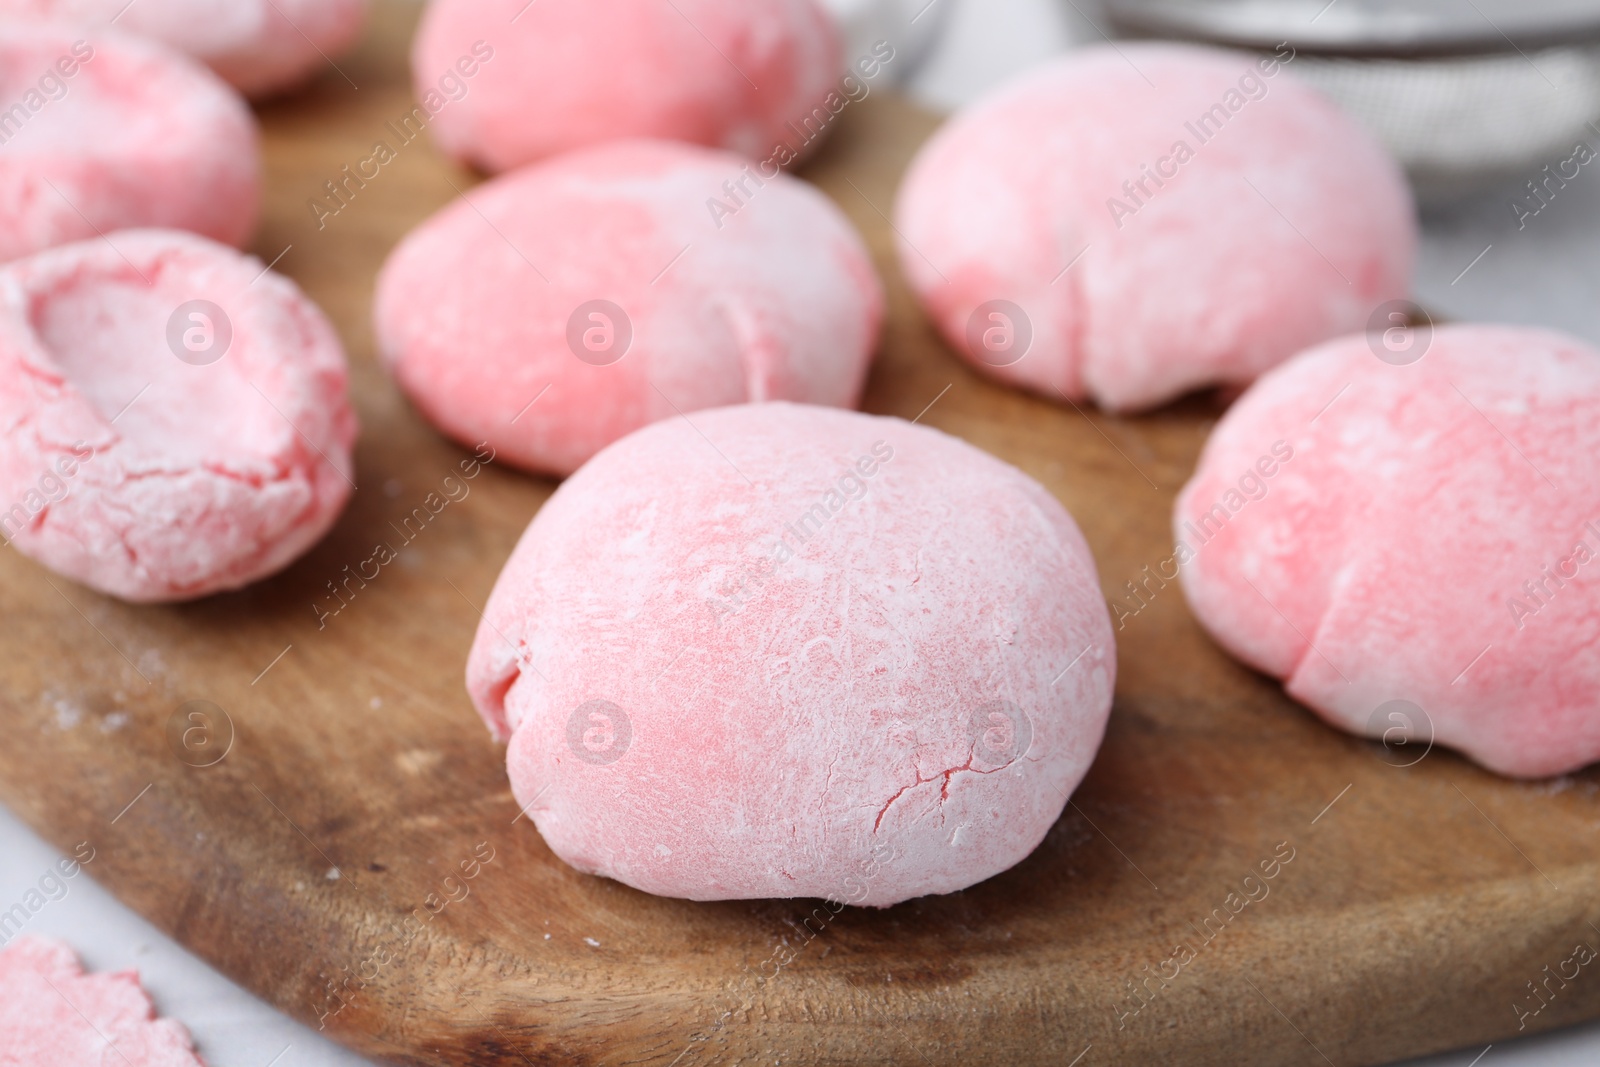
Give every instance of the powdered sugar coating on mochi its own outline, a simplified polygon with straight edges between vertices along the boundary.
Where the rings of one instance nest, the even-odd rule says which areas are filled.
[[[782,143],[803,154],[808,138],[788,128],[790,121],[801,127],[825,101],[843,73],[843,46],[838,27],[816,0],[673,0],[538,0],[432,0],[413,46],[413,73],[418,99],[441,98],[430,128],[439,145],[449,155],[495,173],[594,143],[627,138],[656,138],[685,141],[765,159]],[[442,102],[440,82],[475,66],[486,44],[494,56],[469,78],[465,94]]]
[[[246,94],[256,98],[294,87],[330,64],[359,38],[369,10],[368,0],[137,0],[0,0],[0,14],[51,18],[97,28],[114,24],[123,31],[160,41],[209,65],[219,76]]]
[[[1371,136],[1292,75],[1292,52],[1280,60],[1178,45],[1125,43],[1082,49],[1021,77],[958,115],[923,148],[904,180],[897,207],[901,260],[914,289],[950,343],[977,368],[1048,397],[1089,398],[1114,411],[1147,408],[1209,384],[1245,383],[1307,345],[1363,327],[1378,304],[1407,296],[1417,240],[1412,204],[1402,173]],[[990,302],[1009,301],[1025,314],[1009,342]],[[975,319],[999,327],[987,349],[968,340]]]
[[[1537,777],[1573,770],[1600,758],[1600,478],[1593,461],[1600,446],[1600,354],[1567,336],[1535,329],[1476,325],[1439,328],[1421,361],[1402,367],[1379,361],[1366,337],[1343,338],[1306,352],[1261,379],[1222,419],[1177,505],[1177,537],[1194,552],[1182,568],[1184,589],[1198,618],[1225,648],[1258,670],[1286,680],[1287,691],[1338,727],[1372,736],[1409,725],[1418,753],[1432,737],[1502,774]],[[1294,453],[1269,480],[1243,481],[1257,460],[1282,440]],[[1391,719],[1381,708],[1403,700],[1422,710]]]
[[[0,952],[0,1061],[11,1067],[106,1067],[117,1063],[133,1067],[202,1067],[186,1029],[177,1022],[157,1018],[150,998],[140,986],[137,971],[87,976],[71,948],[59,941],[25,935]]]
[[[608,448],[559,488],[528,529],[492,592],[468,665],[468,690],[496,736],[509,739],[508,768],[514,792],[556,854],[581,871],[609,876],[651,893],[695,899],[814,897],[877,906],[967,887],[1017,864],[1041,842],[1096,754],[1109,712],[1115,672],[1114,639],[1090,554],[1071,516],[1039,485],[1012,467],[947,435],[895,419],[784,403],[725,408],[656,424]]]
[[[884,292],[861,240],[842,213],[819,191],[785,175],[768,181],[731,217],[714,217],[706,206],[747,164],[731,154],[668,142],[627,142],[585,150],[502,177],[467,193],[408,236],[391,256],[379,279],[374,313],[380,351],[413,401],[443,432],[471,446],[486,441],[508,462],[539,472],[567,475],[606,445],[653,421],[716,406],[781,399],[847,407],[858,403],[884,314]],[[609,350],[586,351],[588,337]]]
[[[112,31],[87,31],[60,24],[11,22],[0,36],[0,261],[14,259],[53,246],[131,227],[166,227],[189,230],[228,244],[243,245],[255,228],[260,202],[260,159],[254,118],[237,95],[205,68],[163,46]]]
[[[0,269],[0,504],[0,528],[16,548],[62,574],[128,601],[180,601],[242,586],[284,568],[324,535],[349,498],[356,419],[348,403],[344,350],[327,319],[289,280],[265,271],[260,261],[192,235],[169,231],[125,231],[112,238],[64,246]],[[223,331],[225,320],[232,340],[219,359],[200,365],[178,358],[172,332]],[[195,300],[208,300],[222,310],[198,320],[179,310]]]

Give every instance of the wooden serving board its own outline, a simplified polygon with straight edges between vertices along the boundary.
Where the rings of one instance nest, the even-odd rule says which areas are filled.
[[[312,606],[465,458],[411,410],[375,362],[368,312],[375,270],[401,235],[475,180],[415,141],[320,229],[306,203],[412,107],[404,62],[415,6],[382,6],[367,43],[301,97],[262,109],[271,199],[255,252],[301,283],[330,313],[350,347],[363,434],[354,502],[329,539],[284,575],[242,593],[183,607],[131,608],[52,577],[13,552],[0,553],[6,622],[0,642],[0,798],[60,847],[92,843],[91,873],[164,930],[273,1003],[375,1058],[427,1065],[642,1064],[1216,1065],[1373,1064],[1600,1016],[1600,965],[1587,966],[1539,1011],[1527,984],[1560,968],[1580,941],[1600,947],[1600,771],[1537,784],[1502,781],[1441,750],[1404,769],[1382,747],[1334,732],[1213,646],[1169,586],[1119,632],[1120,678],[1109,734],[1092,772],[1042,846],[1020,866],[963,893],[833,916],[807,900],[703,904],[654,898],[571,870],[553,857],[511,799],[502,761],[463,693],[463,662],[498,568],[554,484],[490,467],[323,630]],[[895,263],[887,214],[903,167],[936,120],[881,92],[846,112],[834,139],[802,173],[833,196],[865,232],[891,292],[892,313],[865,408],[925,421],[1006,459],[1046,484],[1082,523],[1109,594],[1170,553],[1169,508],[1222,404],[1210,397],[1130,420],[1048,403],[986,382],[951,355],[913,305]],[[193,700],[222,709],[189,721]]]

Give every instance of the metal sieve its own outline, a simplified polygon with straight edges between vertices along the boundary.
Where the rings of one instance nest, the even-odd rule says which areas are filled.
[[[1107,23],[1123,36],[1176,38],[1249,49],[1270,49],[1285,41],[1297,50],[1293,73],[1327,93],[1379,137],[1400,160],[1425,204],[1451,200],[1512,180],[1531,178],[1542,166],[1570,159],[1578,142],[1600,143],[1600,59],[1600,0],[1101,0]]]

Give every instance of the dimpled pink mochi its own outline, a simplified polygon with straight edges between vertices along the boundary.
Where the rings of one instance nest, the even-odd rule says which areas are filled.
[[[1363,327],[1379,303],[1407,296],[1417,240],[1412,202],[1400,171],[1373,139],[1320,95],[1294,81],[1290,49],[1265,58],[1178,45],[1126,43],[1080,50],[1015,81],[952,119],[921,151],[905,179],[897,204],[901,259],[914,290],[952,346],[982,372],[1052,398],[1090,399],[1112,411],[1148,408],[1208,384],[1245,383],[1309,344]]]
[[[842,41],[835,22],[815,0],[511,0],[431,0],[414,43],[412,65],[417,96],[432,115],[433,136],[446,154],[493,172],[511,168],[596,142],[641,137],[686,141],[766,160],[781,146],[789,146],[787,162],[804,152],[831,122],[844,69]]]
[[[560,487],[529,527],[492,593],[468,666],[468,690],[495,735],[509,739],[508,770],[514,792],[555,854],[582,872],[609,876],[650,893],[700,900],[807,896],[874,907],[969,886],[1016,865],[1042,841],[1097,752],[1109,713],[1115,674],[1115,645],[1092,558],[1071,516],[1039,485],[1012,467],[945,434],[892,418],[776,402],[719,409],[658,423],[611,446]]]
[[[47,248],[128,227],[156,226],[190,230],[229,244],[242,245],[254,230],[260,204],[260,161],[255,124],[246,105],[208,70],[158,44],[111,32],[87,32],[56,24],[5,22],[0,27],[0,262]]]
[[[1398,758],[1414,761],[1434,739],[1503,774],[1532,777],[1568,772],[1600,758],[1600,476],[1600,354],[1564,335],[1527,328],[1452,325],[1427,338],[1424,332],[1343,338],[1301,354],[1257,382],[1220,422],[1176,508],[1182,583],[1197,617],[1225,648],[1251,666],[1286,681],[1287,692],[1342,729],[1384,739]]]
[[[265,270],[259,261],[193,235],[170,231],[129,231],[58,248],[0,269],[0,532],[16,548],[54,570],[103,592],[134,602],[177,601],[237,588],[284,568],[324,535],[349,497],[356,421],[347,399],[345,358],[338,337],[320,311],[288,280]]]
[[[176,1022],[158,1018],[134,971],[87,976],[70,947],[60,942],[35,936],[18,938],[0,953],[0,1062],[9,1067],[165,1067],[202,1067],[186,1029]]]
[[[203,62],[244,93],[257,98],[293,87],[331,64],[358,39],[368,14],[368,0],[136,0],[0,0],[0,15],[45,17],[96,27],[114,24],[123,31],[158,40]]]
[[[379,278],[374,314],[380,352],[414,402],[441,430],[467,445],[489,442],[507,462],[538,472],[567,475],[606,445],[651,422],[708,407],[780,399],[853,407],[859,399],[884,314],[883,290],[859,236],[832,202],[812,187],[784,175],[762,180],[734,155],[671,142],[625,142],[583,150],[500,178],[471,191],[417,229],[394,252]],[[728,212],[725,185],[744,181],[739,210]]]

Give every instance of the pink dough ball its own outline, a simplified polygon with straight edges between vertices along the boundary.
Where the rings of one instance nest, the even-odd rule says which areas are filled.
[[[395,251],[380,276],[374,314],[380,351],[417,407],[445,433],[471,446],[488,441],[508,462],[538,472],[567,475],[608,444],[651,422],[710,407],[783,399],[843,407],[858,403],[885,309],[882,289],[860,237],[833,203],[812,187],[784,175],[762,180],[744,160],[728,154],[670,142],[627,142],[588,149],[502,177],[469,192],[409,235]],[[748,191],[735,214],[714,213],[709,201],[730,202],[724,185],[742,182]]]
[[[294,87],[329,66],[359,38],[368,14],[369,0],[136,0],[0,0],[0,15],[54,18],[93,27],[105,27],[113,22],[121,30],[156,40],[202,61],[243,93],[257,98]]]
[[[190,230],[229,244],[243,245],[255,228],[261,198],[259,153],[255,123],[246,105],[208,70],[160,45],[112,32],[83,32],[58,24],[6,23],[0,37],[0,261],[11,260],[53,246],[125,228],[149,226]]]
[[[1071,516],[1038,484],[1007,464],[939,432],[891,418],[781,403],[723,408],[652,425],[605,450],[558,490],[532,523],[498,581],[474,645],[466,675],[473,700],[497,737],[510,740],[508,770],[514,792],[555,854],[582,872],[608,876],[650,893],[700,900],[807,896],[875,907],[970,886],[1017,864],[1040,843],[1085,773],[1104,735],[1115,677],[1115,646],[1092,558]]]
[[[431,0],[413,47],[412,68],[417,96],[432,118],[435,139],[448,155],[491,171],[505,170],[586,145],[625,138],[656,138],[686,141],[766,160],[780,144],[801,155],[834,117],[829,100],[844,72],[842,39],[833,19],[813,0],[537,0]]]
[[[175,1021],[157,1018],[150,998],[140,986],[137,971],[87,975],[69,945],[43,937],[25,936],[8,945],[0,955],[0,1061],[10,1067],[101,1067],[202,1067],[186,1029]]]
[[[922,302],[954,348],[984,373],[1053,398],[1090,399],[1111,410],[1153,407],[1198,387],[1246,382],[1307,345],[1362,327],[1379,303],[1406,296],[1418,238],[1411,200],[1400,169],[1360,127],[1285,70],[1293,63],[1179,45],[1128,43],[1083,49],[1023,77],[953,118],[923,149],[904,180],[897,207],[902,265]]]
[[[166,231],[127,231],[49,251],[0,268],[0,531],[23,554],[94,589],[134,602],[182,601],[244,586],[285,567],[326,534],[350,495],[356,419],[347,398],[345,356],[331,324],[291,281],[264,270],[260,261],[192,235]]]
[[[1379,738],[1417,759],[1434,739],[1503,774],[1537,777],[1570,771],[1600,756],[1600,472],[1600,354],[1567,336],[1525,327],[1457,326],[1409,335],[1417,346],[1396,358],[1379,336],[1342,338],[1304,353],[1262,378],[1221,420],[1177,506],[1175,523],[1184,588],[1197,617],[1225,648],[1251,666],[1286,681],[1287,692],[1342,729]]]

